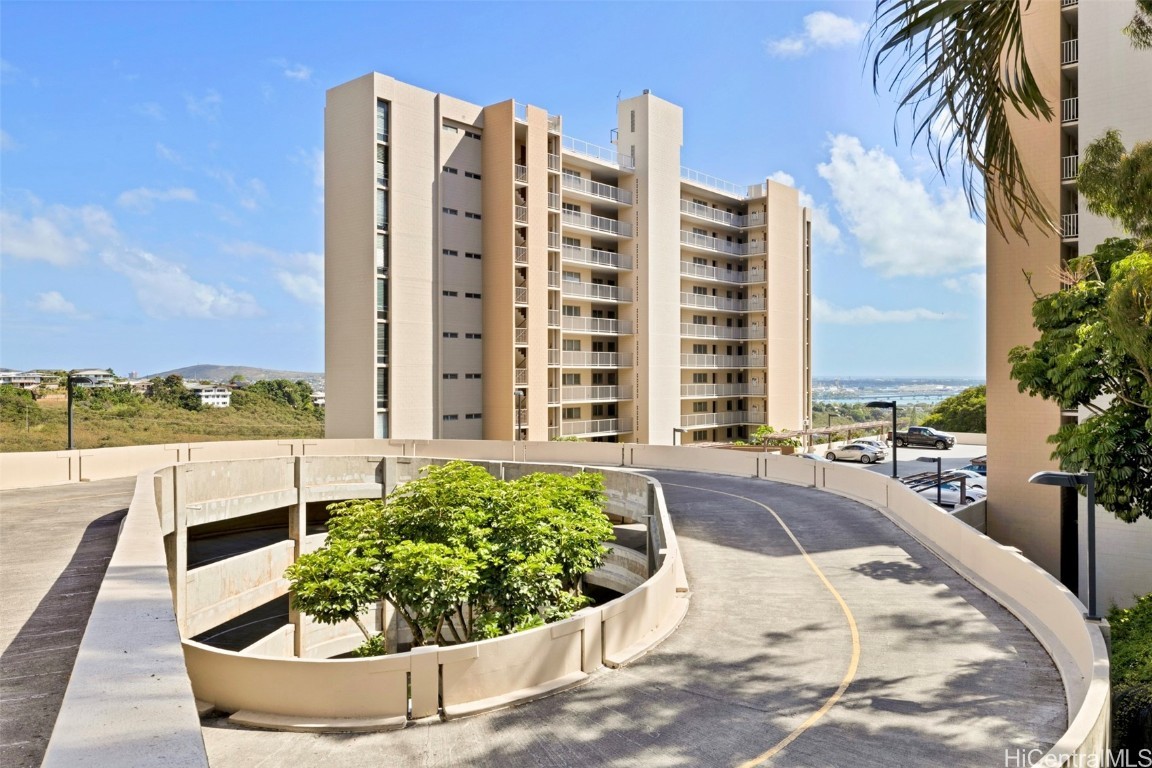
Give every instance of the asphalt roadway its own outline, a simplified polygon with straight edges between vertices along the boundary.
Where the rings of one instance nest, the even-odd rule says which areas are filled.
[[[418,723],[398,732],[362,734],[307,734],[245,730],[220,718],[204,720],[204,738],[213,768],[272,768],[276,766],[781,766],[884,767],[1005,765],[1006,754],[1050,747],[1066,728],[1066,703],[1059,675],[1042,647],[1013,616],[954,572],[880,514],[866,506],[819,491],[763,481],[697,473],[651,472],[662,483],[685,560],[692,596],[686,620],[664,643],[625,669],[600,671],[578,688],[517,707],[458,721]]]

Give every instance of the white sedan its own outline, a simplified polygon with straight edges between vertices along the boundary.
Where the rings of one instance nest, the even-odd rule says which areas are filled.
[[[939,487],[940,493],[939,497],[941,506],[954,506],[973,503],[986,498],[986,493],[982,488],[966,487],[964,499],[960,500],[960,487],[958,482],[946,482]],[[937,502],[937,486],[930,486],[918,491],[919,495],[935,503]]]
[[[947,470],[949,475],[963,475],[966,479],[966,488],[976,488],[987,491],[987,477],[971,470]]]
[[[857,443],[853,443],[836,448],[829,449],[824,456],[830,461],[842,460],[859,462],[863,464],[869,464],[886,458],[887,453],[881,449],[871,446]]]

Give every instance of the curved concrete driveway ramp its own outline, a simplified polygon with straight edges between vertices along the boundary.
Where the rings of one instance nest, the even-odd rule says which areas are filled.
[[[1059,675],[1042,647],[1014,617],[955,573],[875,510],[827,493],[764,481],[685,472],[651,472],[661,483],[677,531],[693,595],[688,615],[677,631],[655,650],[625,669],[601,671],[582,687],[522,706],[474,718],[386,733],[322,735],[245,731],[218,720],[205,721],[204,735],[213,768],[262,766],[728,766],[751,765],[843,767],[1002,766],[1023,754],[1042,755],[1067,727],[1065,697]]]

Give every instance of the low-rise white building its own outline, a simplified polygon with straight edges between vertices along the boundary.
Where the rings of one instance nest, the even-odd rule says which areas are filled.
[[[33,389],[40,386],[43,377],[40,373],[30,372],[4,371],[0,373],[0,385],[6,384],[23,389]]]
[[[226,386],[219,384],[185,383],[185,387],[199,395],[202,406],[207,407],[225,408],[230,406],[231,390]]]

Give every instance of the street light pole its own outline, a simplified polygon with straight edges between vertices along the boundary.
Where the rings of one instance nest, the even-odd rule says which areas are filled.
[[[673,427],[672,432],[673,436],[672,441],[672,445],[676,447],[677,434],[683,434],[687,429]]]
[[[895,480],[898,476],[897,471],[897,442],[896,438],[897,426],[897,403],[894,401],[871,401],[865,404],[865,407],[874,408],[891,408],[892,412],[892,476]]]
[[[1034,473],[1027,482],[1034,484],[1070,487],[1086,486],[1087,508],[1087,553],[1088,583],[1088,620],[1099,620],[1096,610],[1096,563],[1095,530],[1095,472],[1075,473],[1052,471]]]
[[[82,382],[91,384],[95,382],[90,377],[82,376],[74,376],[73,372],[68,372],[66,379],[67,416],[68,450],[74,450],[73,419],[73,405],[74,383]]]

